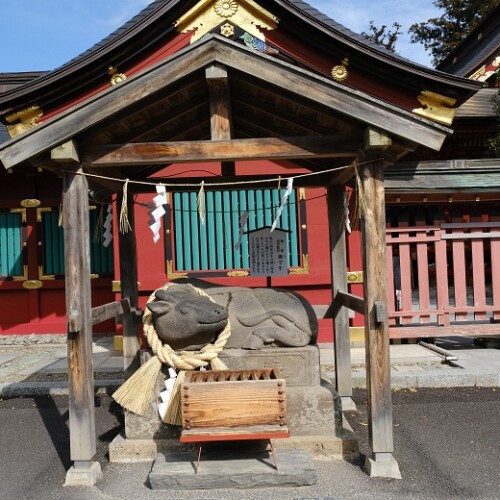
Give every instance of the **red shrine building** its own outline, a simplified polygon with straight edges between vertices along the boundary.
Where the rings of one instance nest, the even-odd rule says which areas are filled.
[[[435,71],[401,58],[359,36],[300,0],[156,0],[114,33],[59,68],[44,73],[0,74],[0,289],[0,335],[66,334],[64,232],[62,226],[62,181],[68,156],[78,161],[89,185],[90,267],[93,307],[121,298],[125,267],[120,265],[122,229],[132,228],[137,266],[138,307],[143,307],[151,292],[170,280],[185,277],[205,279],[220,285],[287,288],[299,292],[317,308],[320,325],[319,342],[333,342],[333,323],[327,309],[332,300],[331,220],[341,221],[347,232],[346,276],[352,293],[363,294],[362,242],[358,217],[364,202],[359,180],[360,167],[367,161],[381,161],[384,167],[387,232],[386,254],[391,338],[469,334],[471,321],[480,324],[484,335],[495,333],[495,320],[500,314],[500,160],[487,157],[487,141],[498,134],[498,120],[492,105],[500,54],[499,8]],[[274,224],[286,235],[286,273],[258,277],[251,270],[250,233]],[[121,334],[121,326],[109,321],[94,326],[94,332]],[[350,319],[352,341],[363,327],[363,317],[357,312]],[[331,207],[327,202],[334,192],[343,199]]]

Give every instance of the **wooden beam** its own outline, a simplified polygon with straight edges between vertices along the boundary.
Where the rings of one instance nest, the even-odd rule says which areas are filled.
[[[340,186],[328,187],[327,193],[328,215],[331,259],[332,292],[333,304],[337,302],[339,294],[347,292],[347,275],[345,229],[344,220],[344,189]],[[349,405],[345,398],[352,402],[352,375],[349,324],[349,311],[343,307],[334,307],[334,325],[335,337],[334,341],[336,384],[336,389],[346,408],[352,409],[353,403]]]
[[[86,177],[76,174],[81,171],[81,167],[73,167],[67,164],[63,177],[63,217],[64,231],[66,307],[68,330],[68,340],[67,344],[68,354],[69,407],[70,446],[71,461],[82,462],[91,460],[96,451],[92,346],[91,294],[90,273],[90,243],[88,209],[88,189]]]
[[[97,324],[106,321],[106,320],[115,318],[117,316],[131,311],[130,304],[128,298],[92,308],[92,324]]]
[[[344,85],[336,84],[325,78],[314,75],[307,70],[281,61],[278,64],[275,58],[264,58],[248,52],[244,58],[239,51],[220,43],[215,48],[217,61],[229,68],[234,68],[250,77],[256,75],[267,83],[295,94],[303,96],[312,101],[322,105],[335,112],[376,127],[383,126],[385,131],[411,140],[436,150],[440,149],[444,140],[449,132],[448,128],[418,117],[409,112],[395,107],[356,89],[350,88]]]
[[[388,149],[392,145],[392,141],[391,137],[387,133],[380,129],[373,127],[369,127],[365,129],[364,142],[364,150],[383,150]]]
[[[365,300],[361,297],[339,290],[337,290],[336,297],[340,305],[352,310],[361,314],[365,314]]]
[[[122,145],[112,145],[88,147],[83,154],[85,163],[93,167],[144,165],[208,161],[233,161],[249,159],[294,159],[355,157],[360,144],[351,137],[327,136],[304,136],[302,137],[243,139],[208,141],[191,141],[148,143],[134,143]]]
[[[127,203],[128,219],[132,230],[126,233],[118,233],[119,244],[120,272],[121,289],[122,299],[128,299],[130,306],[130,312],[123,315],[122,326],[123,324],[123,347],[124,367],[126,379],[132,375],[140,366],[140,346],[138,330],[139,320],[135,312],[138,307],[138,294],[137,263],[134,212],[134,204],[133,199],[128,198]],[[120,195],[117,203],[121,206],[122,197]]]
[[[72,139],[51,150],[51,159],[59,163],[79,163],[79,158],[75,142]]]
[[[382,323],[376,313],[380,310],[380,303],[384,304],[387,312],[387,301],[385,247],[385,199],[383,175],[383,160],[360,166],[360,172],[366,209],[362,216],[362,231],[365,313],[365,337],[367,380],[369,435],[369,439],[375,462],[378,455],[389,454],[393,452],[393,428],[390,372],[389,331],[387,318]]]
[[[303,97],[325,108],[327,112],[345,115],[350,120],[357,120],[376,127],[383,125],[385,131],[414,141],[438,151],[449,132],[448,128],[428,121],[347,86],[338,84],[307,70],[274,58],[266,57],[259,53],[227,41],[213,39],[179,50],[164,62],[145,70],[138,76],[127,80],[109,90],[96,95],[0,146],[0,160],[6,169],[14,167],[42,152],[53,148],[115,114],[192,74],[216,62],[229,68],[233,68],[250,77],[259,79],[277,88]]]
[[[211,136],[212,140],[229,140],[232,136],[231,109],[227,71],[222,67],[218,65],[212,65],[206,69],[205,73],[209,91],[211,122]]]

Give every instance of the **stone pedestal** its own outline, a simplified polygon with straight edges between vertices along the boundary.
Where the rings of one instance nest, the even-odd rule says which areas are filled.
[[[358,453],[357,442],[349,426],[342,416],[340,399],[332,385],[325,381],[321,380],[319,352],[317,345],[295,348],[268,348],[256,351],[236,349],[227,349],[221,353],[220,358],[230,369],[244,369],[277,368],[286,382],[288,426],[291,434],[290,439],[279,439],[274,442],[276,449],[304,449],[312,453],[335,457],[354,458]],[[165,424],[160,420],[158,412],[158,395],[163,386],[163,382],[159,381],[158,387],[146,415],[140,416],[129,413],[125,415],[125,436],[119,436],[110,444],[110,461],[115,462],[143,461],[155,459],[157,451],[194,451],[194,446],[179,443],[180,428]]]

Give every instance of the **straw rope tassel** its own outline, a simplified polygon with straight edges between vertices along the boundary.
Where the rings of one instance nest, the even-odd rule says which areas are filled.
[[[217,357],[225,345],[230,335],[230,321],[219,334],[214,344],[208,344],[198,352],[184,351],[178,354],[167,344],[163,344],[159,338],[153,324],[151,311],[146,307],[143,317],[143,330],[149,345],[153,352],[154,356],[126,381],[112,396],[122,407],[139,415],[143,415],[147,410],[162,364],[166,364],[179,370],[164,420],[164,422],[174,425],[180,425],[180,387],[186,370],[192,370],[209,365],[214,369],[227,369],[226,365],[221,361]],[[203,290],[190,285],[198,295],[207,297],[213,301]],[[160,288],[165,290],[171,286],[177,286],[171,282]],[[156,291],[149,296],[148,303],[154,301]]]
[[[161,368],[161,362],[157,356],[153,356],[144,364],[114,392],[112,396],[115,401],[127,410],[139,415],[145,415]]]
[[[128,233],[131,229],[128,217],[127,200],[127,196],[129,179],[126,179],[123,188],[123,192],[122,201],[119,219],[120,225],[119,224],[121,234]]]
[[[366,200],[365,200],[363,188],[357,165],[355,165],[355,173],[357,190],[356,203],[355,214],[356,212],[356,217],[359,221],[363,217],[364,217],[367,212]]]

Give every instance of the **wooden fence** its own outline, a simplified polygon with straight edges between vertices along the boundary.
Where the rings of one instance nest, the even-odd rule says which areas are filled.
[[[391,338],[410,338],[466,335],[471,336],[500,335],[500,217],[488,222],[473,222],[441,223],[437,221],[432,225],[403,226],[387,228],[386,237],[387,273],[390,334]]]

